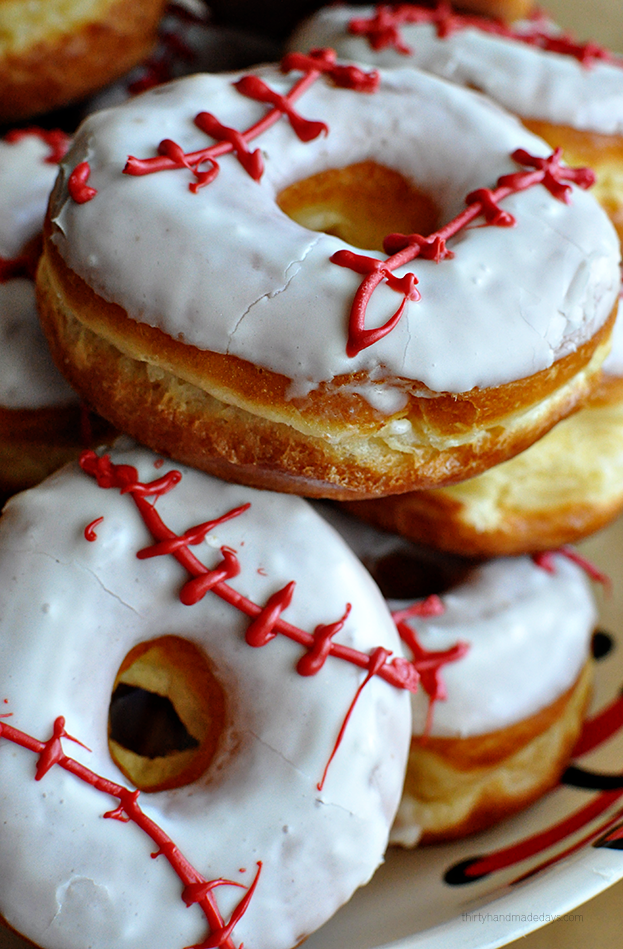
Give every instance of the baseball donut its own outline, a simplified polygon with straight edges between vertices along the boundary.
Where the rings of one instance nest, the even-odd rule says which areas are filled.
[[[524,124],[554,147],[561,147],[568,165],[587,165],[595,171],[597,180],[594,192],[623,236],[623,58],[592,42],[580,43],[541,13],[509,26],[483,17],[453,13],[443,1],[433,8],[411,3],[372,6],[332,5],[324,8],[300,26],[290,41],[290,48],[305,50],[322,44],[334,47],[341,56],[383,67],[413,65],[466,87],[480,90],[522,119]]]
[[[415,654],[428,659],[430,671],[427,686],[413,696],[413,735],[404,792],[391,837],[393,842],[405,846],[456,838],[483,829],[527,806],[557,783],[580,732],[589,699],[592,679],[591,643],[597,612],[588,577],[603,579],[571,551],[543,555],[535,561],[530,556],[497,558],[481,564],[427,553],[398,537],[377,530],[338,511],[322,509],[325,516],[337,527],[377,580],[386,595],[401,634]]]
[[[229,485],[189,469],[177,470],[148,451],[123,444],[106,456],[90,452],[34,489],[11,498],[0,521],[0,750],[1,772],[0,914],[8,925],[44,949],[149,949],[181,949],[189,945],[293,947],[328,918],[380,864],[401,790],[410,732],[409,690],[418,682],[414,666],[403,657],[393,621],[375,584],[337,534],[303,500]],[[137,722],[148,707],[166,725],[141,736]]]
[[[78,397],[55,367],[39,323],[36,305],[34,279],[41,242],[41,231],[49,194],[57,174],[58,162],[67,149],[70,140],[63,133],[32,128],[12,131],[0,140],[0,498],[33,485],[76,455],[86,444],[88,415],[81,409]]]
[[[179,80],[85,121],[64,164],[51,200],[39,284],[40,312],[56,361],[81,394],[109,420],[153,448],[228,479],[307,495],[357,498],[451,483],[474,474],[526,447],[589,394],[604,356],[619,285],[617,235],[598,204],[576,184],[588,185],[591,176],[567,168],[514,119],[472,93],[411,69],[388,71],[379,78],[337,65],[326,51],[258,69],[252,76],[202,75]]]

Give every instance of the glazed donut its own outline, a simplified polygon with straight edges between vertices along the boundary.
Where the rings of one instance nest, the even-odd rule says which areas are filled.
[[[38,320],[35,299],[34,275],[41,242],[40,236],[48,198],[57,173],[57,163],[68,147],[69,139],[61,132],[30,129],[11,132],[0,143],[0,498],[38,482],[85,447],[85,417],[77,396],[54,366]]]
[[[623,511],[623,321],[617,319],[612,337],[613,347],[603,365],[600,386],[587,405],[560,423],[526,451],[472,479],[448,487],[409,493],[386,498],[344,503],[350,512],[385,530],[394,531],[416,542],[468,557],[488,557],[536,552],[574,543],[607,525]]]
[[[84,398],[114,424],[155,449],[227,479],[308,495],[357,498],[449,483],[471,476],[525,448],[588,395],[603,357],[619,286],[617,238],[606,216],[589,194],[564,180],[588,184],[584,173],[565,168],[542,142],[480,96],[414,70],[391,70],[379,76],[336,65],[329,50],[245,75],[202,75],[181,79],[86,120],[53,191],[38,282],[41,317],[57,363]],[[261,147],[252,153],[235,131],[250,128]],[[183,163],[214,137],[195,172]],[[361,247],[387,247],[360,253],[354,245],[363,232]]]
[[[343,56],[382,67],[412,65],[471,88],[480,90],[509,110],[517,114],[528,128],[546,140],[553,147],[561,147],[568,165],[589,165],[598,176],[594,193],[608,212],[623,238],[623,59],[592,43],[581,44],[542,14],[508,27],[485,18],[453,14],[442,1],[435,10],[416,4],[361,6],[338,4],[325,7],[298,28],[289,41],[290,48],[304,50],[325,44],[333,47]]]
[[[580,731],[592,683],[590,649],[597,613],[585,568],[560,553],[549,553],[538,563],[529,557],[498,558],[479,565],[462,560],[432,555],[397,537],[377,530],[326,506],[320,511],[341,533],[370,570],[384,592],[406,643],[415,632],[415,648],[439,660],[433,683],[413,696],[413,737],[403,797],[391,836],[392,843],[408,846],[455,838],[485,828],[526,806],[556,784],[569,759]],[[466,652],[457,651],[457,643],[468,647]]]
[[[2,0],[0,8],[0,123],[17,122],[82,99],[122,75],[145,57],[155,43],[157,25],[163,12],[165,0],[133,0],[132,4],[117,0],[94,0],[90,4],[78,0]]]
[[[292,947],[325,921],[380,864],[401,791],[410,733],[409,689],[416,688],[417,673],[402,655],[396,629],[378,588],[338,535],[303,500],[229,485],[190,469],[174,469],[147,450],[122,443],[107,456],[88,452],[40,485],[9,500],[0,523],[0,694],[4,703],[0,729],[1,771],[0,914],[8,925],[44,949],[149,949],[180,949],[189,945]],[[173,704],[179,735],[163,753],[136,740],[119,756],[127,732],[113,719],[111,697],[124,701],[134,687]]]

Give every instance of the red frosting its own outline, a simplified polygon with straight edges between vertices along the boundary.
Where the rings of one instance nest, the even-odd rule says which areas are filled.
[[[435,25],[438,37],[444,38],[460,30],[472,28],[504,38],[536,46],[544,50],[574,57],[588,68],[597,61],[605,61],[613,65],[622,66],[623,60],[594,42],[580,43],[568,32],[555,34],[547,29],[548,22],[538,11],[532,18],[532,27],[529,31],[516,29],[499,21],[482,16],[458,13],[452,9],[449,0],[440,0],[434,8],[408,3],[392,5],[378,4],[374,16],[366,18],[356,17],[349,22],[349,32],[366,38],[373,49],[377,50],[390,47],[405,55],[409,55],[411,50],[400,33],[400,27],[407,24],[428,23]]]

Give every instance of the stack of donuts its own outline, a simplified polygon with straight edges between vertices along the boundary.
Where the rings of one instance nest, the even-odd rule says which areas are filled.
[[[24,52],[10,79],[0,70],[6,132],[0,144],[0,404],[0,490],[11,495],[0,520],[0,920],[40,949],[181,949],[186,946],[294,949],[371,878],[389,843],[411,847],[477,832],[521,809],[556,785],[573,752],[590,699],[596,583],[607,581],[569,545],[603,526],[623,510],[623,353],[616,316],[620,290],[620,196],[610,168],[623,134],[623,64],[593,45],[579,47],[521,1],[428,6],[326,7],[300,24],[279,61],[247,66],[254,58],[272,60],[285,28],[247,4],[241,35],[242,6],[213,7],[218,42],[203,6],[187,1],[181,13],[151,2],[128,23],[124,4],[99,4],[96,19],[50,8],[45,41],[16,0],[6,0],[7,69]],[[86,411],[108,428],[105,436],[83,431]]]

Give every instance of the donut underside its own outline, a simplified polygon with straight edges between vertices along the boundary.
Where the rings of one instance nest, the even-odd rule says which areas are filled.
[[[484,829],[528,806],[557,784],[567,764],[580,732],[590,696],[592,681],[592,662],[588,661],[573,686],[549,706],[524,721],[492,733],[463,739],[430,737],[424,743],[418,738],[412,742],[403,797],[390,842],[410,846],[416,842],[429,843],[455,839]]]
[[[35,4],[9,0],[0,5],[0,86],[2,93],[0,100],[0,122],[19,120],[78,101],[120,77],[149,55],[155,41],[156,28],[163,11],[164,0],[135,0],[131,4],[120,0],[100,0],[95,11],[84,10],[81,3],[71,0],[39,0]]]
[[[396,532],[414,541],[463,556],[486,557],[523,554],[576,542],[607,525],[623,511],[623,379],[616,379],[608,388],[609,394],[594,399],[580,411],[562,421],[543,438],[522,453],[474,478],[456,485],[381,499],[345,503],[350,512],[384,529]]]
[[[201,351],[171,339],[158,329],[132,321],[118,305],[106,303],[67,267],[49,242],[38,272],[38,291],[41,320],[57,365],[87,403],[115,426],[157,451],[227,480],[306,496],[345,499],[366,498],[453,483],[475,475],[525,449],[588,397],[597,382],[614,316],[587,344],[530,379],[488,390],[424,398],[409,393],[407,409],[389,418],[380,415],[361,396],[346,391],[354,378],[343,379],[344,391],[334,384],[314,391],[305,399],[288,399],[289,380],[233,357]],[[410,441],[394,437],[390,424],[395,418],[409,419]],[[421,391],[421,384],[396,380]]]

